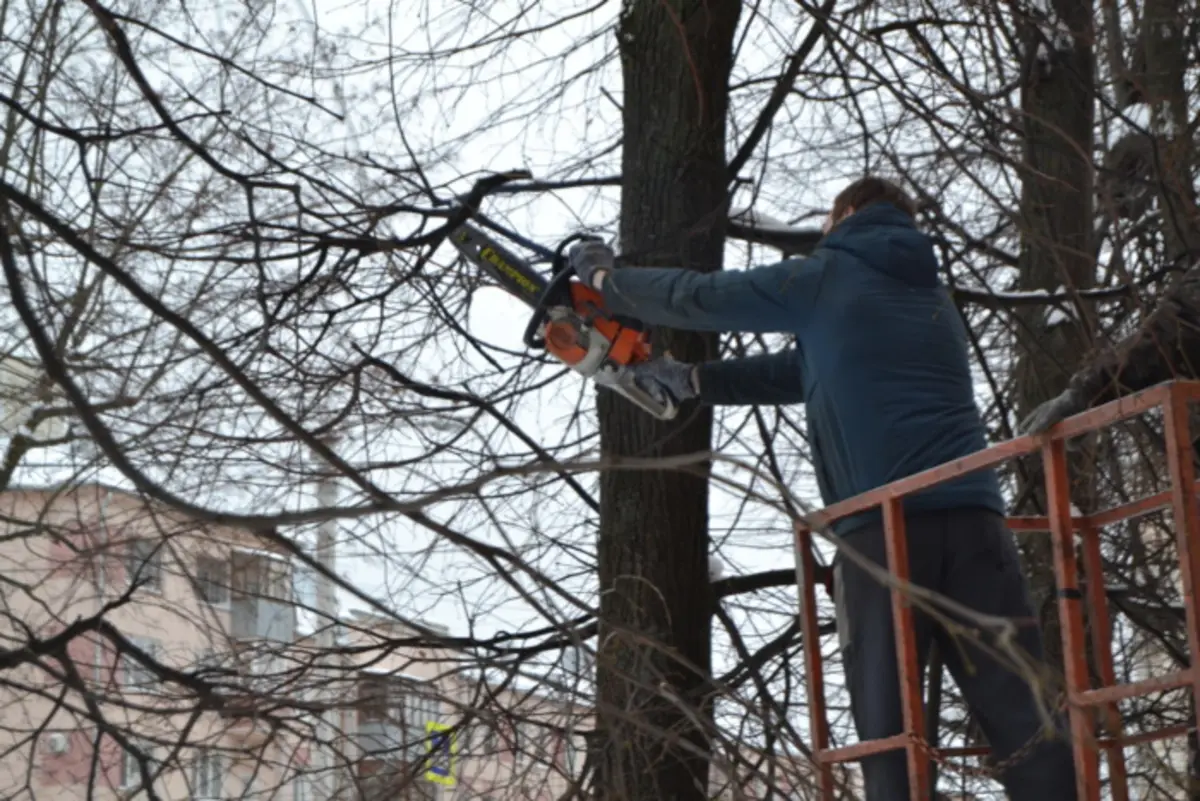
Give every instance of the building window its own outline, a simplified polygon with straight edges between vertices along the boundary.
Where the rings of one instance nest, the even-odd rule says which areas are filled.
[[[303,776],[297,776],[293,779],[292,786],[292,801],[313,801],[313,796],[310,778]]]
[[[154,686],[157,682],[156,674],[130,654],[122,654],[122,683],[125,688],[137,690],[146,690]],[[156,661],[160,660],[161,646],[157,640],[141,637],[129,637],[130,642],[146,653],[151,659]]]
[[[360,676],[358,684],[358,714],[360,722],[379,721],[387,721],[389,703],[387,678],[383,676],[367,674]]]
[[[155,762],[155,747],[148,743],[131,740],[130,745],[133,750],[127,749],[123,750],[120,768],[120,790],[131,790],[146,787],[142,772],[144,768],[150,779],[153,780],[158,767]]]
[[[405,705],[404,715],[408,741],[416,746],[416,756],[424,756],[429,736],[426,724],[438,722],[440,703],[437,697],[416,686],[411,685],[403,690]]]
[[[414,782],[412,766],[401,761],[397,761],[374,758],[368,758],[357,761],[357,784],[362,788],[361,801],[438,801],[441,795],[439,786],[418,778]]]
[[[357,709],[359,725],[381,733],[383,742],[370,744],[375,751],[382,743],[390,742],[389,748],[399,748],[409,762],[424,758],[427,751],[427,723],[438,722],[440,707],[439,699],[424,686],[407,678],[373,674],[361,674],[359,679]]]
[[[161,592],[162,586],[162,550],[159,542],[148,539],[131,540],[127,546],[125,567],[130,581],[141,588],[156,592]]]
[[[526,746],[527,752],[526,756],[533,762],[544,765],[548,760],[551,753],[551,745],[553,732],[549,729],[531,722],[526,722],[523,727],[524,731],[522,736]]]
[[[107,679],[111,679],[111,671],[107,662],[109,652],[107,641],[100,640],[95,646],[96,650],[93,658],[92,671],[93,681],[98,684],[102,683]]]
[[[288,603],[293,601],[291,586],[290,565],[286,560],[248,551],[234,551],[231,556],[231,596],[235,599],[268,599]]]
[[[294,567],[293,590],[294,603],[307,610],[316,610],[318,606],[318,596],[317,589],[319,580],[316,571],[308,565],[297,563]],[[337,645],[344,645],[344,642],[338,641]],[[343,633],[339,628],[339,633]]]
[[[122,756],[121,772],[120,779],[120,789],[126,790],[141,786],[142,784],[141,766],[136,754],[130,751],[125,751]]]
[[[205,602],[216,605],[224,605],[228,603],[229,599],[230,576],[229,561],[210,557],[200,557],[197,561],[195,572],[195,583],[197,595]]]
[[[515,767],[520,767],[522,760],[524,743],[522,736],[523,732],[520,724],[510,718],[505,718],[500,721],[498,726],[500,735],[502,752],[511,758]]]
[[[495,725],[490,721],[480,720],[474,725],[470,740],[471,753],[477,756],[492,756],[497,753],[499,736]]]
[[[203,749],[199,754],[193,766],[192,789],[192,798],[205,801],[221,799],[224,774],[221,755],[209,749]]]
[[[576,779],[576,772],[579,749],[575,736],[569,727],[564,735],[564,746],[565,750],[564,757],[566,774],[569,778]]]

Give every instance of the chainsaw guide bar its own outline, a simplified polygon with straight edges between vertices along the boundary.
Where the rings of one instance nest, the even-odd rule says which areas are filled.
[[[608,313],[604,308],[601,293],[579,281],[565,256],[566,246],[583,237],[576,235],[565,240],[555,252],[549,280],[510,249],[467,221],[454,229],[448,238],[464,259],[495,281],[500,287],[530,307],[533,312],[524,336],[525,344],[532,349],[545,351],[581,375],[616,392],[659,420],[671,420],[677,415],[678,407],[668,396],[649,390],[638,383],[629,368],[652,359],[649,332],[640,322]]]

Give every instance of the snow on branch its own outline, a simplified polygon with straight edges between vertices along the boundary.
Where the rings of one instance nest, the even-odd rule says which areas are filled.
[[[1053,291],[1041,290],[999,291],[983,288],[953,287],[950,291],[955,298],[995,308],[1042,305],[1055,307],[1047,311],[1046,325],[1052,326],[1066,321],[1059,316],[1067,314],[1062,308],[1070,308],[1075,298],[1098,301],[1115,299],[1129,295],[1133,289],[1128,284],[1119,286],[1070,292],[1062,287]]]
[[[1012,291],[997,291],[984,287],[954,287],[950,290],[956,299],[996,308],[1041,305],[1055,307],[1048,310],[1047,325],[1052,326],[1066,321],[1068,312],[1062,310],[1070,308],[1076,298],[1099,301],[1116,299],[1130,294],[1133,287],[1122,285],[1108,288],[1086,290],[1070,293],[1063,286],[1053,292],[1044,290]],[[820,229],[792,225],[750,208],[731,210],[729,217],[729,234],[735,239],[762,244],[781,250],[785,256],[810,254],[822,237]]]
[[[733,238],[743,241],[766,245],[781,250],[785,256],[806,255],[812,251],[823,235],[819,228],[794,226],[750,208],[731,210],[729,217],[729,235]]]

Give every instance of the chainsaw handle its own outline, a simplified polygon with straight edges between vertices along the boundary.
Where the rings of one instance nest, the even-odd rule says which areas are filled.
[[[545,339],[539,335],[546,322],[549,307],[560,305],[571,306],[568,288],[570,278],[576,273],[566,256],[566,248],[574,242],[596,237],[586,234],[578,233],[570,236],[560,242],[553,255],[551,269],[551,279],[542,295],[535,305],[523,336],[524,345],[532,349],[545,349]]]
[[[524,344],[528,347],[534,349],[545,349],[545,339],[539,335],[547,320],[548,309],[555,305],[564,305],[561,300],[566,297],[566,305],[570,305],[567,289],[570,278],[574,271],[569,269],[565,269],[554,274],[542,295],[538,300],[529,319],[523,338]],[[556,254],[555,261],[560,257]]]
[[[560,243],[553,254],[551,270],[551,279],[542,295],[535,305],[523,336],[524,345],[532,349],[544,349],[546,343],[540,332],[545,325],[549,308],[560,305],[571,307],[573,304],[569,288],[570,278],[577,275],[566,256],[566,249],[573,242],[599,238],[589,234],[578,233],[568,237]],[[597,312],[619,324],[621,327],[640,332],[645,330],[644,324],[639,320],[621,315],[609,315],[601,309],[595,308]]]

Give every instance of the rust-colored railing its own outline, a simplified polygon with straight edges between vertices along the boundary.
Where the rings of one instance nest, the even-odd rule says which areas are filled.
[[[1194,589],[1200,573],[1200,529],[1188,413],[1190,404],[1200,399],[1200,382],[1176,380],[1092,409],[1062,422],[1044,435],[1017,438],[827,507],[808,520],[813,528],[822,529],[835,520],[877,507],[882,507],[888,568],[901,585],[910,580],[902,498],[959,476],[1042,451],[1049,516],[1008,518],[1010,529],[1051,534],[1065,665],[1067,704],[1080,801],[1100,801],[1099,756],[1104,751],[1109,769],[1109,789],[1114,801],[1128,801],[1129,796],[1123,748],[1136,743],[1181,736],[1188,727],[1176,726],[1131,737],[1123,736],[1117,701],[1186,686],[1200,691],[1200,614]],[[1085,655],[1084,608],[1086,604],[1098,631],[1109,631],[1110,623],[1102,576],[1099,528],[1168,507],[1172,508],[1179,558],[1190,660],[1188,669],[1129,684],[1117,684],[1109,638],[1093,637],[1094,656],[1103,686],[1091,687]],[[798,524],[795,533],[796,564],[810,705],[810,732],[821,801],[834,799],[832,765],[899,748],[906,748],[911,801],[931,799],[930,753],[944,758],[986,754],[983,748],[937,749],[928,745],[922,711],[922,690],[912,612],[900,587],[892,587],[892,601],[905,731],[894,736],[830,749],[815,592],[819,579],[810,528]],[[1067,440],[1158,408],[1163,409],[1165,446],[1172,489],[1121,506],[1088,515],[1072,515],[1066,447]],[[1084,567],[1089,578],[1086,595],[1080,591],[1074,534],[1081,535]],[[1093,714],[1095,707],[1102,711],[1106,736],[1096,737]]]

